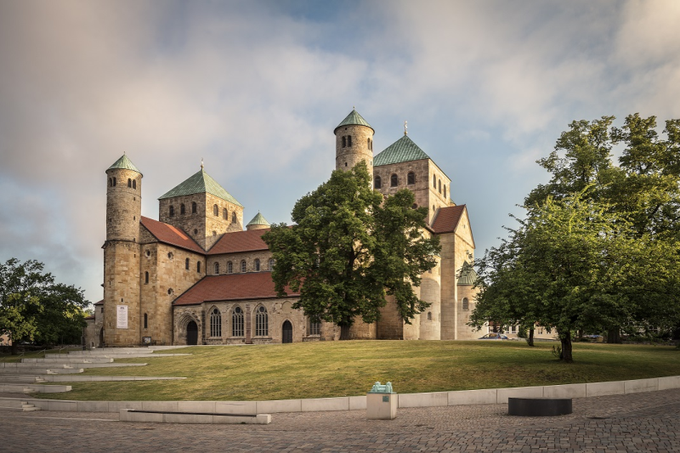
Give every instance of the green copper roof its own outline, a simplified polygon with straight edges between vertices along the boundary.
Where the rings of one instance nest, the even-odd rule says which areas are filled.
[[[407,134],[405,135],[381,152],[375,156],[373,163],[374,167],[383,165],[427,159],[430,157],[410,139]]]
[[[242,207],[242,205],[234,198],[202,169],[171,190],[160,197],[159,200],[169,198],[205,193],[209,193],[231,203]]]
[[[270,226],[270,224],[258,211],[258,214],[245,226],[256,225],[263,225]]]
[[[142,174],[125,154],[117,160],[114,164],[109,167],[109,169],[124,169],[131,170]]]
[[[477,278],[477,274],[475,270],[471,267],[467,267],[466,269],[462,271],[457,284],[459,286],[472,286]]]
[[[360,125],[365,126],[371,128],[375,133],[375,130],[370,125],[357,111],[353,109],[351,113],[334,129],[337,130],[340,126],[355,125]]]

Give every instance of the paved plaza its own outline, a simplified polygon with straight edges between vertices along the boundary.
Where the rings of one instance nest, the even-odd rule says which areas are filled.
[[[534,452],[680,452],[680,389],[662,391],[580,399],[573,399],[574,413],[566,416],[533,418],[507,416],[507,405],[482,405],[400,409],[395,420],[366,420],[364,411],[273,414],[271,425],[192,425],[119,422],[117,413],[15,412],[1,412],[2,432],[0,452],[94,452],[103,451],[166,452],[192,451],[261,452],[342,452],[350,451],[437,452]]]

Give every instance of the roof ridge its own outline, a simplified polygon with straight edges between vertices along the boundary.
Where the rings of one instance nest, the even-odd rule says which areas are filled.
[[[209,193],[231,203],[241,207],[244,207],[202,168],[200,170],[158,198],[158,200],[202,193]]]

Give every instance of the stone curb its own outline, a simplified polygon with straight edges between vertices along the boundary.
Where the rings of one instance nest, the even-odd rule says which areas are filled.
[[[190,412],[250,415],[295,412],[366,410],[366,396],[352,396],[350,397],[237,402],[239,401],[82,401],[37,399],[31,401],[35,406],[48,411],[109,412],[118,412],[122,409],[131,409],[167,412]],[[582,398],[643,392],[680,388],[680,376],[623,381],[512,388],[489,389],[407,394],[398,394],[398,408],[492,404],[507,404],[509,397],[530,398],[534,397],[565,398]]]

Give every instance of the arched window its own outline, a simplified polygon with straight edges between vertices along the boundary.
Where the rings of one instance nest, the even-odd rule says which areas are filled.
[[[117,177],[113,177],[112,183],[113,184],[111,185],[115,187],[117,183],[116,178]]]
[[[392,174],[390,180],[390,186],[392,187],[396,187],[398,184],[398,178],[396,174]]]
[[[447,196],[447,189],[445,184],[443,188],[443,193],[445,199]]]
[[[352,138],[351,136],[347,136],[347,146],[350,147],[352,146]]]
[[[128,188],[131,188],[132,186],[132,181],[129,177],[127,182]]]
[[[241,308],[237,306],[234,310],[232,314],[232,336],[239,337],[244,336],[244,314]]]
[[[407,183],[408,185],[412,185],[415,184],[415,173],[413,172],[409,172],[407,176]]]
[[[375,179],[374,186],[376,189],[380,189],[381,187],[381,180],[380,176],[376,176]]]
[[[228,218],[228,212],[227,208],[223,208],[223,216],[224,220],[228,220],[229,216]]]
[[[112,187],[112,180],[110,177],[108,180],[108,186],[111,187]]]
[[[269,270],[273,270],[274,268],[275,263],[275,259],[271,258],[269,260]]]
[[[432,320],[432,314],[433,313],[429,312],[427,314],[427,320]]]
[[[255,259],[254,261],[255,271],[258,272],[260,271],[260,261],[259,259]]]
[[[263,306],[259,306],[256,311],[256,321],[255,336],[268,336],[268,316],[266,308]]]
[[[245,273],[246,271],[246,261],[242,259],[240,265],[241,273]]]
[[[233,265],[231,261],[228,261],[227,264],[227,273],[229,274],[233,273]]]
[[[184,204],[181,204],[180,207],[180,213],[181,215],[185,215],[186,213],[186,209]]]
[[[219,216],[219,209],[217,205],[218,204],[214,204],[213,208],[213,212],[214,216]]]
[[[133,189],[137,190],[136,189],[136,180],[133,180],[132,183]]]
[[[308,335],[320,335],[320,332],[321,322],[310,319],[309,322],[309,326]]]
[[[463,298],[462,302],[462,306],[463,310],[469,310],[469,303],[468,298]]]
[[[237,221],[237,215],[235,210],[233,213],[232,211],[232,223],[236,223]]]
[[[436,209],[435,205],[432,206],[433,216],[436,211]]]
[[[436,175],[433,175],[433,188],[437,189],[436,188],[437,186],[436,183]]]
[[[346,146],[346,136],[343,136],[342,139],[342,147],[345,148]]]
[[[219,273],[220,267],[218,262],[215,262],[214,265],[214,271],[215,275],[218,275]]]
[[[197,261],[197,272],[200,273],[201,271],[201,262],[199,261]]]
[[[210,337],[221,337],[221,314],[217,308],[214,308],[211,313],[210,318]]]
[[[438,183],[438,190],[440,194],[442,193],[442,189],[441,180],[439,180]]]
[[[148,316],[146,312],[144,315],[144,329],[147,329],[148,327]]]
[[[172,205],[170,205],[169,210],[169,216],[172,217],[174,216],[174,206]]]
[[[145,284],[148,284],[149,282],[149,273],[147,270],[145,273]]]
[[[189,270],[190,266],[190,262],[189,258],[186,258],[185,261],[185,269],[188,270]]]
[[[370,151],[371,147],[371,139],[369,138],[367,138],[367,147]]]
[[[196,214],[197,212],[197,206],[196,202],[192,202],[192,214]]]

